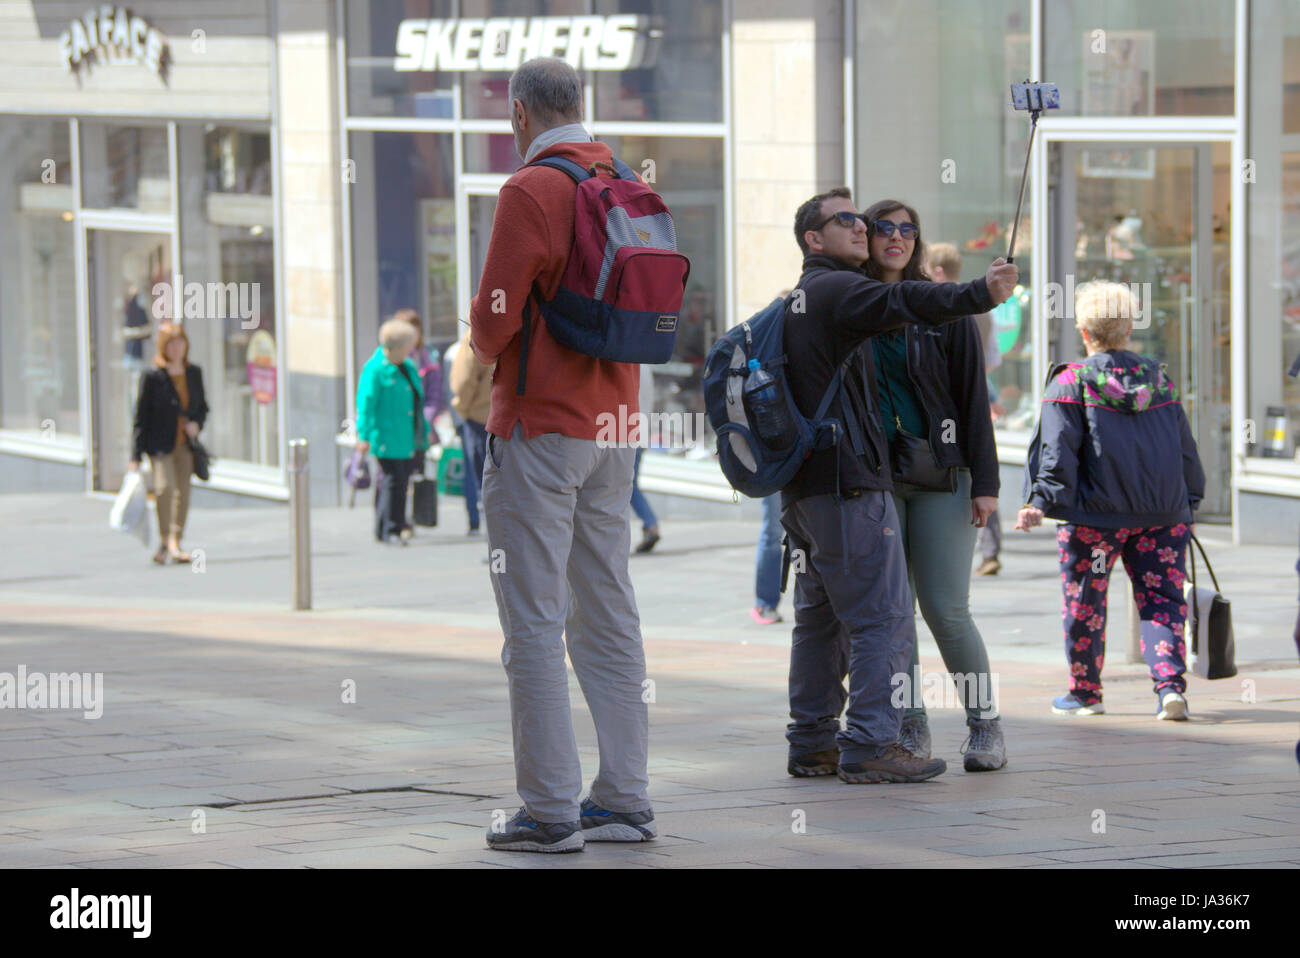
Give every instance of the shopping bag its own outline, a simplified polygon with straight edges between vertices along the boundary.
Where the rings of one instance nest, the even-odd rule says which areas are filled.
[[[146,491],[138,470],[127,472],[118,495],[111,510],[109,520],[110,527],[118,531],[129,533],[134,531],[143,518],[147,507]]]
[[[438,464],[437,477],[439,490],[443,495],[454,496],[464,496],[465,462],[463,450],[457,446],[443,446]]]
[[[412,482],[412,521],[420,526],[433,527],[437,525],[437,500],[438,490],[436,481],[423,475],[417,475]]]
[[[1185,590],[1188,612],[1186,630],[1190,637],[1189,671],[1205,679],[1229,678],[1237,675],[1230,603],[1220,592],[1218,583],[1203,546],[1193,534],[1190,541],[1199,550],[1211,577],[1213,588],[1197,586],[1195,552],[1190,546],[1188,556],[1192,578]]]

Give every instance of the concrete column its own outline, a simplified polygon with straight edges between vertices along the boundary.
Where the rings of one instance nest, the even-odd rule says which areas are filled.
[[[337,503],[341,492],[333,441],[344,415],[344,335],[342,205],[346,197],[335,127],[337,114],[334,39],[334,4],[305,0],[279,0],[273,6],[276,59],[276,116],[279,140],[278,200],[281,214],[279,244],[284,265],[280,335],[287,336],[285,353],[287,368],[281,380],[288,401],[286,434],[280,438],[282,459],[288,439],[305,438],[311,443],[311,497],[318,503]]]
[[[812,0],[793,11],[781,0],[734,0],[732,29],[734,149],[735,172],[733,242],[737,283],[735,321],[746,318],[799,279],[801,257],[793,232],[794,212],[808,196],[844,183],[843,36],[843,0]]]

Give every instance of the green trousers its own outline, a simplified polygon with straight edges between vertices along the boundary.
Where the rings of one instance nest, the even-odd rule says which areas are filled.
[[[894,498],[907,558],[913,597],[937,643],[947,672],[952,678],[945,678],[941,686],[935,679],[926,680],[919,667],[919,640],[913,651],[910,699],[904,719],[925,718],[924,699],[950,701],[964,707],[969,718],[984,719],[997,717],[994,683],[984,642],[970,615],[969,598],[972,559],[978,530],[971,522],[970,472],[960,468],[956,493],[922,491],[906,484],[896,484]]]

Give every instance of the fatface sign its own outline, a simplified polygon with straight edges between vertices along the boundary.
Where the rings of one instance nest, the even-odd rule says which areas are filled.
[[[66,71],[80,77],[82,69],[95,65],[142,65],[165,81],[170,58],[170,52],[162,33],[125,7],[104,3],[70,22],[69,29],[59,36],[59,45]]]
[[[477,71],[513,71],[524,61],[538,57],[559,57],[578,70],[621,71],[649,65],[653,57],[654,43],[660,31],[651,28],[650,18],[636,15],[616,15],[434,20],[410,19],[400,22],[396,38],[394,69],[399,72],[430,71],[468,72]]]

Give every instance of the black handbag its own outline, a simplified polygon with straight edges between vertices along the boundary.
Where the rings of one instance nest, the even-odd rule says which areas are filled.
[[[190,438],[188,442],[192,453],[193,465],[193,475],[201,481],[208,481],[210,476],[210,467],[215,460],[197,438]]]
[[[1219,592],[1219,585],[1203,546],[1193,534],[1191,541],[1200,552],[1215,587],[1198,588],[1196,580],[1195,550],[1189,548],[1188,555],[1191,573],[1191,584],[1187,594],[1188,615],[1186,632],[1190,632],[1190,645],[1189,670],[1200,677],[1212,680],[1236,676],[1238,672],[1235,662],[1235,645],[1232,628],[1230,602]]]
[[[936,461],[928,440],[914,435],[899,427],[891,449],[891,470],[894,481],[907,483],[921,490],[952,493],[957,491],[956,470],[952,467],[940,467]]]
[[[412,519],[415,524],[427,527],[435,527],[437,523],[437,516],[438,496],[436,480],[420,474],[414,477],[412,484]]]

